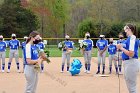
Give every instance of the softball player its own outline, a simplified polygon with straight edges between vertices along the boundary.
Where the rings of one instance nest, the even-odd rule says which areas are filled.
[[[67,71],[69,71],[70,61],[71,53],[73,52],[71,52],[73,48],[73,43],[74,42],[70,41],[70,37],[67,35],[66,34],[64,44],[65,46],[62,50],[62,64],[61,73],[63,73],[64,72],[65,60],[67,60]]]
[[[108,41],[104,39],[105,36],[104,35],[100,35],[100,39],[96,42],[97,50],[98,48],[98,71],[95,73],[98,74],[100,73],[100,65],[102,61],[103,71],[102,69],[102,74],[106,73],[105,72],[105,63],[106,51],[108,43]]]
[[[21,44],[22,51],[23,61],[23,71],[25,67],[25,64],[24,53],[26,42],[26,40],[29,38],[26,36],[24,36],[24,40]]]
[[[115,59],[115,57],[117,50],[116,45],[113,44],[113,38],[110,38],[109,41],[108,51],[109,55],[109,74],[113,73],[112,72],[112,62],[113,60],[116,71],[116,74],[118,74],[118,70],[117,63]]]
[[[40,42],[39,43],[35,45],[39,50],[42,49],[44,50],[45,46],[46,45],[42,42],[42,38],[40,38]],[[41,72],[45,71],[44,70],[44,64],[42,62],[41,67]]]
[[[20,44],[19,40],[16,39],[16,35],[14,34],[12,34],[12,40],[9,41],[9,45],[10,49],[9,57],[8,68],[8,74],[10,71],[11,63],[14,56],[15,58],[15,59],[17,66],[17,70],[20,74],[19,65],[19,60],[18,51]]]
[[[119,50],[117,52],[118,59],[119,58],[118,62],[119,74],[122,74],[121,70],[122,66],[122,58],[121,54],[122,56],[122,52],[123,51]],[[125,42],[124,37],[122,33],[119,33],[119,41],[118,39],[117,44],[122,44],[122,46]]]
[[[83,53],[85,62],[85,73],[90,73],[91,60],[92,56],[93,42],[90,38],[90,33],[87,32],[85,35],[85,39],[82,41],[87,43],[87,47],[85,48]]]
[[[129,91],[129,93],[140,93],[136,91],[138,90],[136,88],[137,82],[137,76],[139,69],[138,53],[138,41],[135,35],[134,35],[136,32],[136,27],[131,24],[127,24],[124,28],[124,30],[128,38],[126,40],[125,45],[121,46],[123,45],[119,44],[118,43],[117,48],[123,51],[122,55],[122,59],[124,60],[123,64],[124,62],[124,74],[127,87]]]
[[[2,71],[4,74],[5,64],[5,58],[6,54],[5,53],[7,45],[5,41],[3,41],[3,37],[4,36],[0,35],[0,66],[1,64],[1,58],[2,60]]]
[[[36,45],[35,47],[34,44],[38,44],[39,42],[40,36],[38,32],[34,31],[32,32],[31,32],[28,39],[27,40],[24,53],[25,61],[25,66],[26,64],[24,71],[25,77],[27,82],[26,87],[25,93],[36,93],[36,91],[38,80],[38,71],[37,73],[34,69],[35,64],[40,64],[42,60],[39,56],[38,58],[38,53]]]

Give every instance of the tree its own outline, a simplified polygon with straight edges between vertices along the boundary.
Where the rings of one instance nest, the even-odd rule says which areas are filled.
[[[37,30],[39,25],[38,22],[37,16],[33,15],[35,14],[29,10],[25,9],[22,6],[21,8],[20,1],[18,0],[4,0],[3,4],[0,7],[0,17],[1,23],[0,28],[0,32],[2,32],[2,34],[6,37],[10,37],[12,33],[16,33],[18,37],[23,37],[23,35],[26,35],[30,33],[31,31],[36,30]]]
[[[31,9],[38,15],[40,19],[40,23],[44,22],[43,23],[43,26],[42,27],[44,28],[43,35],[44,33],[44,37],[58,37],[63,35],[61,34],[64,30],[64,24],[66,24],[68,19],[69,19],[69,5],[67,0],[40,0],[42,1],[36,0],[32,0],[28,3],[30,3],[29,5],[30,9]],[[38,11],[35,10],[40,10],[40,12],[43,8],[45,11],[41,13]],[[48,33],[53,33],[51,34]],[[43,21],[42,19],[43,17]]]

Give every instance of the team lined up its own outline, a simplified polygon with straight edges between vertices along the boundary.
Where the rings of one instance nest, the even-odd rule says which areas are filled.
[[[11,64],[14,57],[15,59],[15,61],[17,65],[17,72],[20,73],[19,60],[19,51],[18,51],[21,46],[22,50],[23,62],[23,69],[24,69],[26,64],[24,51],[25,51],[26,40],[29,38],[26,36],[25,35],[24,40],[20,45],[20,41],[16,39],[16,34],[12,34],[11,36],[12,38],[9,42],[8,40],[8,44],[5,40],[4,42],[4,39],[2,35],[0,35],[0,59],[1,57],[0,62],[2,59],[2,65],[1,70],[4,74],[5,70],[5,62],[6,52],[6,48],[8,47],[10,48],[9,55],[8,68],[7,72],[10,73]],[[45,48],[45,44],[42,42],[42,38],[40,38],[40,40],[38,44],[35,44],[35,46],[39,49],[43,49]],[[44,69],[44,65],[42,62],[41,67],[41,68],[42,73]]]
[[[105,61],[106,53],[107,51],[109,55],[108,59],[109,57],[109,74],[111,74],[112,70],[112,62],[114,62],[114,65],[116,70],[116,74],[122,74],[122,59],[121,54],[122,56],[122,51],[117,49],[116,47],[116,44],[117,44],[122,44],[122,46],[125,42],[124,37],[122,33],[120,33],[119,36],[119,40],[116,41],[118,42],[115,44],[112,37],[111,39],[110,37],[109,41],[109,45],[108,42],[107,40],[106,40],[104,35],[100,35],[99,38],[99,39],[96,43],[96,44],[98,51],[97,58],[98,56],[98,66],[96,74],[99,74],[100,72],[100,67],[102,63],[102,74],[106,73],[105,72]],[[83,54],[85,63],[85,71],[83,72],[88,73],[90,73],[91,61],[93,49],[93,42],[90,38],[90,33],[88,32],[86,33],[85,34],[85,39],[80,42],[78,42],[84,46],[81,46],[81,53]],[[72,50],[74,48],[73,41],[70,41],[70,37],[67,35],[65,36],[65,40],[64,42],[65,46],[66,47],[62,48],[63,53],[62,51],[62,64],[61,73],[65,72],[64,71],[65,60],[67,60],[67,71],[69,71],[70,62],[70,58],[72,51],[69,50]],[[85,48],[84,45],[84,44],[87,44]],[[117,62],[118,60],[118,64]]]
[[[108,50],[109,58],[109,74],[111,74],[112,70],[112,62],[114,62],[114,65],[116,70],[116,74],[119,73],[121,74],[122,63],[122,59],[121,54],[122,56],[122,52],[121,50],[117,50],[116,46],[117,45],[113,43],[113,38],[110,38],[109,40],[109,45],[107,40],[106,40],[104,35],[100,35],[99,38],[99,39],[96,43],[96,44],[98,51],[97,58],[98,56],[98,66],[96,74],[99,74],[100,72],[100,67],[102,63],[102,74],[106,73],[105,72],[105,61],[106,53]],[[1,34],[0,36],[0,57],[2,60],[2,72],[4,72],[5,66],[5,54],[6,56],[5,52],[7,47],[9,46],[10,50],[9,54],[8,69],[8,74],[10,71],[11,63],[13,58],[15,58],[15,61],[17,65],[17,72],[20,72],[19,67],[19,57],[18,50],[21,46],[22,49],[23,55],[23,70],[25,67],[26,63],[24,57],[24,52],[27,38],[29,37],[25,36],[24,39],[24,43],[23,41],[20,45],[20,41],[16,39],[16,34],[12,34],[11,36],[12,38],[8,43],[8,44],[3,40],[3,36]],[[86,48],[82,48],[81,51],[84,57],[85,63],[85,73],[90,73],[91,61],[93,49],[93,42],[90,38],[90,33],[86,32],[88,33],[85,33],[85,37],[83,41],[79,43],[84,43],[84,41],[87,45],[87,47]],[[62,74],[64,72],[65,60],[67,60],[67,71],[69,71],[70,65],[70,59],[72,51],[74,47],[74,45],[73,41],[70,41],[70,38],[67,34],[65,37],[65,41],[64,42],[65,46],[66,47],[62,48],[62,66],[61,70]],[[39,49],[43,49],[45,48],[45,44],[42,42],[42,38],[41,37],[39,43],[34,45]],[[117,40],[117,44],[122,44],[125,42],[124,37],[122,33],[120,33],[119,36],[119,40]],[[44,69],[44,65],[42,62],[41,67],[41,68],[42,73]],[[118,60],[118,64],[117,62]]]

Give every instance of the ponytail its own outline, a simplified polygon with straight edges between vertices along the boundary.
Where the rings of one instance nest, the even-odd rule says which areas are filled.
[[[31,40],[31,37],[28,37],[26,41],[26,44],[30,42],[29,41]]]

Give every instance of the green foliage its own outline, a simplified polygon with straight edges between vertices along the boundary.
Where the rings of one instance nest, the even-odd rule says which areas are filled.
[[[92,18],[88,18],[84,20],[80,23],[79,22],[78,29],[78,33],[79,37],[84,37],[85,33],[88,32],[90,33],[93,38],[95,36],[92,36],[96,34],[94,32],[95,28]]]
[[[24,34],[26,34],[26,35],[30,33],[31,31],[36,30],[37,30],[39,25],[38,21],[37,16],[34,15],[33,12],[29,11],[31,10],[24,9],[22,6],[21,8],[20,1],[18,0],[4,0],[3,4],[0,7],[0,20],[1,22],[0,27],[0,31],[4,36],[5,37],[11,37],[9,36],[13,33],[15,33],[18,35],[16,36],[23,37]]]

